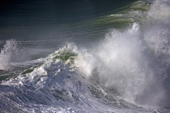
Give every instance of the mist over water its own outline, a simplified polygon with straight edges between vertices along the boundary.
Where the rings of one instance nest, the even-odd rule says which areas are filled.
[[[91,113],[113,113],[156,113],[154,112],[166,113],[170,112],[169,108],[170,102],[170,74],[170,26],[170,1],[166,0],[155,0],[149,5],[149,3],[142,1],[135,2],[136,5],[131,4],[131,10],[125,8],[124,12],[116,12],[119,14],[113,14],[89,20],[84,23],[73,23],[57,27],[50,28],[49,32],[46,36],[42,35],[41,36],[44,40],[33,41],[29,40],[25,40],[19,41],[14,39],[6,41],[1,49],[0,56],[0,95],[2,99],[0,101],[0,110],[4,112],[45,112],[70,113],[74,112]],[[47,57],[44,57],[43,50],[46,54],[51,52]],[[27,44],[24,49],[19,46]],[[16,72],[17,68],[22,68],[21,70]],[[45,38],[51,35],[51,38],[47,39]],[[41,44],[45,44],[45,46],[41,48]],[[120,25],[125,27],[114,27]],[[59,38],[54,39],[55,35]],[[98,29],[94,29],[93,27],[98,27]],[[33,45],[37,45],[37,49]],[[55,52],[52,52],[54,49],[56,48]],[[108,28],[103,26],[109,26]]]
[[[16,41],[17,40],[7,40],[5,45],[4,46],[1,50],[0,57],[0,62],[1,62],[0,66],[0,70],[8,70],[12,68],[10,65],[11,62],[14,62],[18,60],[19,61],[21,61],[22,56],[22,52],[23,51],[19,50],[18,45]]]
[[[90,55],[86,55],[86,53],[82,55],[86,58],[79,57],[77,62],[80,69],[80,71],[84,72],[86,76],[90,78],[99,84],[105,89],[114,93],[116,92],[122,98],[132,103],[139,104],[145,106],[155,107],[160,105],[159,104],[166,98],[164,89],[162,85],[163,81],[166,76],[165,71],[160,65],[155,63],[154,60],[150,60],[152,56],[148,55],[150,51],[143,43],[141,36],[139,25],[135,23],[129,28],[123,32],[120,32],[116,30],[112,31],[108,34],[106,36],[105,40],[100,43],[98,47],[93,50]]]
[[[147,107],[169,106],[169,89],[167,85],[166,79],[169,80],[169,71],[170,45],[169,47],[170,39],[169,37],[170,33],[170,29],[168,24],[170,23],[169,9],[169,1],[157,1],[152,5],[150,10],[147,14],[148,20],[140,26],[138,23],[134,23],[133,25],[122,32],[115,30],[109,31],[111,32],[106,35],[105,39],[99,42],[98,46],[91,51],[88,56],[83,54],[84,58],[80,57],[80,59],[78,59],[80,71],[84,72],[86,76],[92,78],[96,82],[109,91],[117,92],[120,97],[120,95],[127,101]],[[160,8],[160,13],[157,9]],[[84,59],[86,62],[82,62]]]

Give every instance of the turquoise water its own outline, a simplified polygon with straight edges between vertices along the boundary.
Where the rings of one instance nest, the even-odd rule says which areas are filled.
[[[81,2],[71,1],[58,1],[59,5],[52,5],[61,7],[58,9],[51,6],[53,2],[41,2],[44,3],[50,3],[46,6],[42,5],[37,9],[38,2],[19,3],[13,6],[19,8],[14,11],[3,9],[3,10],[10,13],[1,14],[4,22],[1,26],[0,31],[0,43],[1,47],[0,58],[0,112],[7,113],[11,112],[16,113],[169,113],[170,103],[169,71],[170,63],[170,26],[170,15],[169,11],[170,7],[170,3],[168,0],[142,1],[115,1],[115,3],[108,0],[104,2],[88,1]],[[23,7],[27,9],[30,14],[25,17],[22,15],[15,17],[18,10]],[[59,13],[60,9],[64,9],[61,6],[76,6],[77,3],[78,8],[74,7]],[[44,13],[44,7],[52,12],[48,15],[48,11]],[[38,11],[35,13],[30,13],[34,10]],[[55,15],[62,14],[60,18]],[[37,17],[31,14],[39,14]],[[7,17],[14,20],[6,20]],[[28,17],[28,23],[24,23]],[[44,16],[47,16],[46,20],[44,20]],[[28,4],[26,8],[24,4]],[[12,7],[5,4],[12,9]],[[21,23],[18,23],[19,19]],[[39,20],[41,22],[35,22]],[[112,3],[114,7],[112,8]]]

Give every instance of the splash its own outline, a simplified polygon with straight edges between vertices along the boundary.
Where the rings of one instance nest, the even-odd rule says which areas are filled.
[[[154,4],[152,6],[149,12],[148,13],[148,21],[144,24],[143,28],[144,34],[144,39],[147,44],[147,45],[150,49],[155,55],[158,61],[164,65],[166,65],[166,66],[170,64],[170,36],[170,26],[169,28],[170,20],[170,12],[169,14],[170,8],[170,2],[167,0],[156,0]]]
[[[145,48],[140,38],[140,33],[139,24],[135,23],[132,27],[122,32],[115,30],[106,35],[106,37],[104,41],[100,43],[98,47],[94,49],[94,53],[90,55],[89,54],[87,58],[86,55],[79,55],[78,60],[79,64],[80,62],[81,64],[77,66],[81,69],[79,70],[86,73],[88,78],[89,77],[96,81],[104,88],[109,91],[111,91],[116,94],[122,97],[126,100],[135,104],[137,96],[141,95],[145,90],[153,84],[154,80],[155,80],[154,75],[155,74],[151,67],[150,68],[149,62],[144,52],[145,52]],[[86,63],[81,63],[84,62]]]
[[[111,92],[129,102],[141,105],[145,107],[156,107],[164,101],[165,97],[165,92],[163,86],[163,81],[166,76],[164,67],[158,62],[154,62],[157,60],[157,56],[154,55],[149,48],[147,47],[151,45],[146,45],[146,41],[144,37],[145,32],[141,32],[140,25],[135,22],[131,27],[126,30],[122,32],[118,31],[119,30],[114,30],[107,34],[105,39],[95,48],[90,52],[80,52],[76,61],[79,71],[83,73],[87,78],[91,79],[104,88],[107,92]]]
[[[8,70],[12,69],[13,65],[12,67],[11,62],[21,61],[23,59],[24,53],[22,49],[19,49],[18,44],[16,40],[10,39],[12,40],[7,40],[5,45],[4,46],[1,50],[0,55],[0,70]]]
[[[120,96],[127,101],[147,107],[165,106],[166,101],[168,98],[166,89],[164,87],[164,82],[167,77],[169,67],[170,59],[170,47],[169,45],[170,41],[169,37],[170,33],[169,23],[170,17],[169,13],[168,13],[170,9],[169,5],[170,5],[169,1],[165,0],[164,1],[156,0],[152,5],[150,10],[147,14],[148,20],[142,23],[142,25],[135,23],[129,28],[127,30],[123,31],[114,30],[107,34],[105,39],[95,48],[89,52],[89,51],[79,55],[77,59],[77,65],[80,71],[89,78],[92,79],[98,83],[105,89],[109,92],[112,92]]]
[[[14,56],[18,53],[17,42],[14,40],[7,40],[5,46],[4,44],[4,48],[2,50],[1,48],[0,59],[0,63],[1,61],[0,68],[2,70],[6,70],[10,69],[11,65],[10,67],[10,62],[12,61],[13,57]]]

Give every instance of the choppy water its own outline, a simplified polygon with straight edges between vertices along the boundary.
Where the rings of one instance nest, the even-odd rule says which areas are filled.
[[[170,46],[170,0],[156,0],[154,1],[137,1],[127,5],[121,9],[89,19],[63,24],[27,27],[13,27],[1,29],[1,37],[9,40],[1,40],[0,65],[0,113],[55,113],[61,113],[170,113]],[[21,31],[16,36],[15,32],[17,31]],[[21,39],[23,35],[25,38]]]

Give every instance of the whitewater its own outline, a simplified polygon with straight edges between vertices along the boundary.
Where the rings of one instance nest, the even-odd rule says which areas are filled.
[[[94,19],[71,24],[64,25],[61,31],[67,28],[68,32],[64,31],[65,35],[58,35],[61,39],[56,41],[53,38],[48,40],[29,41],[21,41],[14,39],[7,40],[0,42],[2,45],[0,55],[0,112],[3,113],[170,113],[170,30],[170,0],[155,0],[151,2],[147,1],[137,1],[114,13],[104,16],[98,17]],[[55,50],[46,48],[36,49],[31,48],[31,44],[40,42],[45,44],[49,47],[56,45]],[[72,38],[75,36],[87,37],[86,39],[78,38]],[[80,29],[85,29],[87,33],[78,32]],[[99,28],[95,30],[92,29],[95,26]],[[75,34],[74,29],[78,29]],[[50,34],[55,34],[53,30]],[[67,34],[72,36],[68,38]],[[63,39],[64,43],[60,44]],[[90,38],[95,36],[95,39]],[[44,55],[44,52],[49,53]],[[90,28],[87,26],[93,26]],[[29,45],[24,47],[23,45]]]

